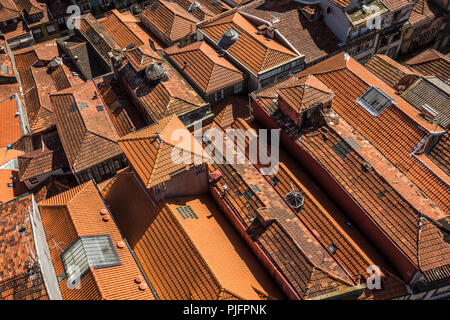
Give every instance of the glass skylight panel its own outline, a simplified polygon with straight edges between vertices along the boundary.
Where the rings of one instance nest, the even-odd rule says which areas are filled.
[[[377,116],[386,108],[390,105],[394,103],[393,99],[381,90],[375,87],[370,87],[361,97],[356,100],[359,104],[369,111],[372,115]]]
[[[87,236],[78,238],[70,247],[61,254],[61,258],[65,269],[66,276],[70,281],[74,281],[79,277],[80,277],[88,271],[89,267],[93,267],[95,269],[120,265],[121,263],[109,235],[99,235],[97,236]]]

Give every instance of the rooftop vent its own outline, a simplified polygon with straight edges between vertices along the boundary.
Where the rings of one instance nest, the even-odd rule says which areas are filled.
[[[153,81],[158,81],[165,77],[165,70],[162,66],[161,64],[156,63],[154,59],[153,60],[152,64],[148,67],[147,68],[145,72],[147,79]]]
[[[328,245],[328,249],[332,255],[333,254],[338,250],[337,244],[336,246],[333,242],[329,247]]]
[[[238,40],[239,36],[239,34],[235,29],[231,28],[224,32],[224,33],[218,44],[222,49],[226,50]]]
[[[297,209],[301,208],[304,204],[304,197],[300,192],[296,191],[292,185],[291,184],[292,191],[288,193],[285,197],[285,199],[290,206],[295,209]]]
[[[49,64],[49,68],[54,69],[55,69],[61,65],[62,65],[62,61],[57,57],[56,57],[52,59]]]
[[[194,1],[190,6],[188,9],[188,12],[193,12],[195,9],[200,8],[201,8],[201,5],[196,1]]]
[[[427,104],[424,104],[421,109],[421,116],[423,117],[430,122],[433,122],[438,114],[432,107]]]

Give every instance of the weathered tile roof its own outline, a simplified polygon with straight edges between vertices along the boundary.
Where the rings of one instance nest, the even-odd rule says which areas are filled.
[[[420,111],[395,94],[394,90],[386,85],[353,59],[343,54],[339,54],[306,70],[298,75],[313,74],[333,91],[336,95],[332,105],[333,109],[361,134],[389,160],[395,166],[411,179],[417,186],[445,211],[450,211],[450,200],[448,196],[449,187],[423,166],[411,154],[429,132],[442,131],[439,127],[426,121],[419,115]],[[356,100],[363,95],[370,86],[376,86],[395,99],[395,103],[387,108],[377,117],[372,116],[367,110],[359,105]]]
[[[135,132],[129,134],[118,141],[121,148],[132,166],[139,176],[141,180],[147,188],[151,188],[170,179],[170,175],[188,166],[185,162],[179,163],[175,163],[172,158],[172,154],[177,150],[189,153],[190,159],[184,159],[190,163],[201,161],[202,152],[202,148],[189,132],[176,115],[173,115],[162,119],[157,123]],[[186,141],[178,141],[180,135],[173,136],[175,132],[183,132],[190,137],[190,143]]]
[[[208,37],[218,45],[224,33],[230,29],[233,29],[239,33],[238,39],[229,47],[225,51],[232,56],[252,72],[256,74],[260,73],[272,68],[296,59],[298,55],[277,41],[256,33],[257,28],[247,20],[239,13],[235,12],[227,15],[221,16],[216,19],[209,20],[199,25],[200,30]]]
[[[334,96],[333,90],[331,90],[313,75],[307,75],[307,76],[300,78],[293,83],[283,86],[278,89],[278,95],[292,107],[296,112],[300,112],[308,108],[315,103],[324,103],[330,101]]]
[[[408,60],[405,64],[406,65],[416,70],[422,74],[426,76],[435,76],[448,84],[450,77],[450,58],[444,55],[433,49],[429,49]]]
[[[201,0],[173,0],[184,9],[189,12],[194,16],[201,21],[210,18],[223,12],[230,8],[222,1],[218,1],[214,2],[215,1]],[[197,2],[200,6],[193,9],[189,10],[192,6],[194,2]]]
[[[342,50],[338,45],[340,42],[326,24],[320,19],[311,23],[302,13],[301,9],[305,6],[295,1],[278,1],[258,0],[244,6],[238,11],[258,17],[272,24],[301,54],[305,55],[305,60],[307,64],[322,59],[331,54],[336,53]]]
[[[242,96],[229,96],[217,105],[212,111],[215,115],[214,120],[221,128],[226,128],[230,126],[237,118],[246,118],[250,116],[250,109],[249,104],[248,97]]]
[[[0,147],[4,147],[17,141],[22,135],[22,130],[20,117],[16,115],[18,111],[18,103],[19,103],[17,95],[13,95],[0,102]]]
[[[149,45],[144,45],[140,47],[136,47],[126,51],[124,54],[127,60],[137,72],[143,71],[153,63],[162,63],[163,60],[161,58]]]
[[[118,156],[122,153],[116,141],[119,137],[93,82],[88,82],[86,84],[64,90],[50,95],[50,98],[54,112],[56,125],[65,153],[70,164],[76,172],[80,172],[102,162],[112,158]]]
[[[0,236],[2,240],[0,243],[0,276],[0,300],[47,300],[48,298],[39,265],[35,259],[36,255],[36,251],[33,238],[33,233],[28,211],[32,208],[31,196],[25,196],[0,205]]]
[[[181,115],[188,113],[201,107],[206,104],[202,99],[170,65],[165,60],[161,65],[165,71],[165,76],[162,80],[155,84],[150,84],[146,81],[144,76],[137,72],[130,63],[126,60],[125,64],[119,71],[119,72],[127,86],[131,89],[133,95],[143,106],[154,122],[156,122],[163,118],[174,114]]]
[[[126,24],[122,19],[122,14],[115,9],[106,13],[106,17],[98,21],[103,25],[103,26],[111,35],[121,48],[127,48],[131,43],[138,47],[144,45],[144,43]]]
[[[434,4],[432,0],[418,0],[415,4],[408,20],[413,27],[417,28],[427,23],[431,23],[434,19],[442,15],[441,9],[435,4]]]
[[[30,15],[46,12],[47,8],[46,9],[46,5],[47,4],[39,3],[35,0],[14,0],[17,8],[18,8],[19,12],[25,12]]]
[[[208,194],[193,198],[176,198],[161,202],[155,207],[148,199],[133,173],[122,172],[103,191],[105,199],[110,206],[113,214],[128,240],[160,299],[253,299],[282,298],[279,290],[223,215]],[[183,218],[178,210],[189,206],[193,211],[196,218]],[[125,193],[130,194],[132,198],[124,197]]]
[[[408,0],[381,0],[386,7],[392,12],[394,12],[409,6],[412,6],[412,2],[411,2]]]
[[[55,171],[61,168],[66,164],[66,160],[64,155],[64,151],[59,149],[54,151],[46,149],[39,149],[28,153],[18,156],[18,160],[19,172],[20,181],[25,181],[29,179],[37,176]]]
[[[0,204],[10,201],[19,196],[27,193],[28,189],[24,184],[19,181],[19,175],[17,170],[4,169],[0,169]]]
[[[196,32],[196,24],[200,21],[190,13],[184,9],[177,3],[163,0],[156,0],[153,4],[148,6],[146,10],[140,14],[141,21],[144,21],[153,25],[166,37],[171,41],[176,41]]]
[[[446,134],[442,135],[437,144],[433,148],[427,156],[449,176],[450,176],[450,169],[449,165],[450,161],[450,142],[449,133],[447,132]]]
[[[209,94],[221,89],[228,87],[244,80],[244,74],[235,67],[223,57],[220,57],[213,48],[203,41],[199,41],[180,49],[176,46],[166,49],[165,52],[178,68],[182,70],[205,94]]]
[[[12,160],[16,159],[19,155],[23,154],[23,151],[14,149],[9,149],[6,147],[0,147],[0,167],[4,165]]]
[[[427,197],[422,199],[418,188],[413,184],[384,158],[372,145],[364,143],[365,137],[361,136],[355,136],[356,131],[342,118],[331,121],[333,125],[326,126],[300,134],[294,130],[288,132],[301,148],[313,157],[346,191],[354,200],[373,220],[375,225],[382,230],[390,240],[394,242],[418,269],[431,275],[425,280],[430,282],[450,278],[449,260],[450,256],[450,246],[440,234],[447,234],[442,227],[448,223],[448,214],[434,205]],[[426,221],[431,230],[436,237],[422,237],[420,227]],[[269,115],[276,117],[276,106],[268,104],[260,104]],[[333,86],[336,96],[335,101],[341,99],[339,90]],[[373,167],[368,172],[365,168],[364,163],[368,163]],[[335,78],[333,83],[343,86]],[[331,87],[331,81],[322,81]],[[347,79],[355,84],[355,78]],[[344,88],[348,97],[351,92]],[[394,126],[398,127],[400,121],[396,121]],[[436,247],[441,255],[438,259]],[[401,142],[394,144],[399,148]],[[390,139],[394,139],[391,132]],[[349,118],[350,125],[353,119]],[[413,133],[408,131],[409,136]]]
[[[438,124],[442,127],[448,129],[450,128],[450,109],[449,105],[450,97],[450,86],[435,77],[423,77],[419,79],[404,92],[401,96],[412,105],[421,111],[424,105],[431,107],[437,114],[434,120],[434,122]]]
[[[405,75],[419,77],[421,74],[413,69],[403,65],[397,62],[389,57],[385,55],[379,54],[375,54],[364,66],[391,87],[394,88]]]
[[[19,19],[21,17],[20,13],[17,8],[14,4],[13,0],[1,0],[0,3],[0,22],[4,22],[15,19]]]
[[[95,269],[91,267],[86,275],[82,276],[80,289],[69,289],[65,280],[60,280],[59,285],[63,299],[68,300],[89,300],[93,299],[116,300],[153,300],[154,296],[148,287],[142,291],[134,279],[142,275],[138,266],[124,240],[117,226],[111,216],[103,199],[94,182],[90,181],[39,203],[40,210],[52,259],[56,274],[60,275],[64,270],[60,254],[65,250],[79,237],[97,235],[109,235],[120,261],[120,265]],[[103,216],[101,210],[106,211]]]

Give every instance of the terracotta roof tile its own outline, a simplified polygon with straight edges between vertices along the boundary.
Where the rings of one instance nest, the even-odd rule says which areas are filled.
[[[0,22],[4,22],[15,19],[19,19],[21,16],[19,11],[15,5],[14,4],[13,0],[1,0],[0,3]]]
[[[147,188],[151,188],[170,179],[170,175],[189,165],[186,163],[175,163],[171,156],[174,149],[189,153],[191,163],[198,161],[197,157],[202,155],[202,148],[189,132],[176,115],[172,115],[161,120],[157,123],[123,137],[119,140],[119,144],[130,163],[139,176],[141,180]],[[180,145],[183,141],[175,140],[175,136],[173,136],[175,131],[180,132],[185,132],[191,139],[191,144]]]
[[[9,149],[6,147],[0,147],[0,167],[4,165],[12,160],[16,159],[19,155],[23,154],[23,151],[14,149]]]
[[[19,172],[20,181],[25,181],[31,178],[50,173],[57,170],[62,168],[66,163],[65,156],[63,150],[58,150],[52,151],[47,149],[43,150],[39,149],[34,151],[18,156],[18,160]]]
[[[155,299],[150,289],[140,290],[134,279],[142,275],[130,251],[126,245],[122,248],[116,247],[119,241],[124,241],[114,220],[103,221],[100,209],[105,209],[106,205],[95,184],[91,181],[39,203],[40,210],[52,259],[56,274],[61,274],[64,270],[60,255],[62,250],[67,249],[73,241],[80,237],[96,235],[109,235],[119,258],[121,264],[117,266],[94,269],[90,267],[88,274],[82,277],[81,289],[69,289],[65,280],[58,282],[64,299],[80,299],[84,300],[93,299],[118,300],[150,300]],[[109,211],[106,216],[110,215]]]
[[[0,169],[0,204],[5,203],[14,199],[15,198],[28,192],[27,186],[19,181],[19,175],[17,170]]]
[[[307,64],[320,60],[332,54],[343,50],[338,45],[340,42],[326,24],[320,19],[311,23],[302,13],[301,9],[305,6],[295,1],[276,1],[258,0],[244,6],[239,10],[241,11],[263,19],[273,25],[301,54],[305,55],[305,60]]]
[[[0,257],[0,300],[47,300],[48,298],[39,265],[33,259],[33,255],[36,255],[33,237],[33,233],[28,211],[32,207],[31,196],[25,196],[0,205],[0,236],[2,240],[0,244],[0,250],[2,254]],[[23,232],[19,231],[22,225],[27,226]]]
[[[4,147],[10,144],[14,143],[22,136],[22,132],[21,121],[20,117],[16,115],[18,111],[18,105],[20,102],[16,96],[14,95],[0,102],[0,147]]]
[[[131,43],[138,47],[144,45],[144,43],[121,19],[121,14],[117,10],[113,10],[106,13],[106,17],[98,21],[103,25],[103,26],[111,35],[121,48],[127,48]]]
[[[187,46],[181,49],[177,47],[172,47],[165,50],[166,53],[175,64],[181,70],[206,94],[210,94],[216,91],[230,86],[244,80],[244,74],[236,68],[223,57],[220,57],[213,48],[209,46],[206,42],[200,41]]]
[[[144,23],[148,23],[155,26],[161,33],[171,41],[176,41],[185,37],[195,32],[196,29],[195,24],[200,21],[190,13],[184,9],[177,3],[163,0],[157,0],[152,5],[148,6],[146,10],[140,14],[141,21]]]
[[[239,33],[239,37],[226,51],[251,71],[256,74],[293,60],[299,56],[278,42],[256,33],[257,28],[247,20],[239,13],[233,13],[220,17],[216,20],[207,21],[199,26],[200,30],[217,44],[218,44],[224,33],[229,29],[233,29]]]
[[[198,197],[178,198],[162,201],[155,208],[150,202],[132,173],[120,173],[104,193],[114,215],[125,234],[156,291],[161,299],[234,299],[242,299],[281,298],[282,295],[230,224],[225,219],[217,206],[207,194]],[[197,218],[183,218],[178,210],[190,206]],[[124,190],[131,191],[133,202],[124,197]]]
[[[52,94],[50,97],[55,114],[56,124],[60,138],[68,160],[70,164],[76,172],[80,172],[102,162],[112,158],[121,154],[121,151],[115,140],[119,137],[100,97],[93,81],[85,84]],[[103,110],[97,108],[97,106],[103,107]]]
[[[444,55],[433,49],[429,49],[408,60],[405,64],[406,65],[416,70],[422,74],[428,76],[435,76],[444,82],[449,83],[450,75],[450,58]]]
[[[450,176],[450,170],[449,166],[450,160],[450,141],[449,134],[448,132],[440,138],[438,142],[433,148],[427,156],[449,176]]]
[[[442,15],[440,8],[430,0],[418,0],[415,4],[408,20],[415,29],[426,23],[433,21],[437,17]]]
[[[213,110],[215,116],[214,120],[220,127],[225,128],[229,127],[237,118],[246,118],[250,116],[250,108],[248,104],[248,98],[243,96],[229,96],[217,105]]]

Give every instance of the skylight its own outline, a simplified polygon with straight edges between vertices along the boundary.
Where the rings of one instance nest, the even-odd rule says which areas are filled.
[[[394,100],[380,89],[375,87],[370,87],[361,97],[356,100],[359,104],[369,111],[373,116],[377,116],[383,112],[388,106],[394,103]]]
[[[198,219],[198,217],[190,206],[185,206],[181,207],[177,207],[177,210],[180,214],[183,219]]]
[[[70,282],[74,283],[92,267],[95,269],[121,265],[121,263],[113,244],[109,235],[98,235],[94,236],[84,236],[79,238],[72,243],[69,248],[64,251],[61,255],[61,259],[65,270],[66,277]]]

